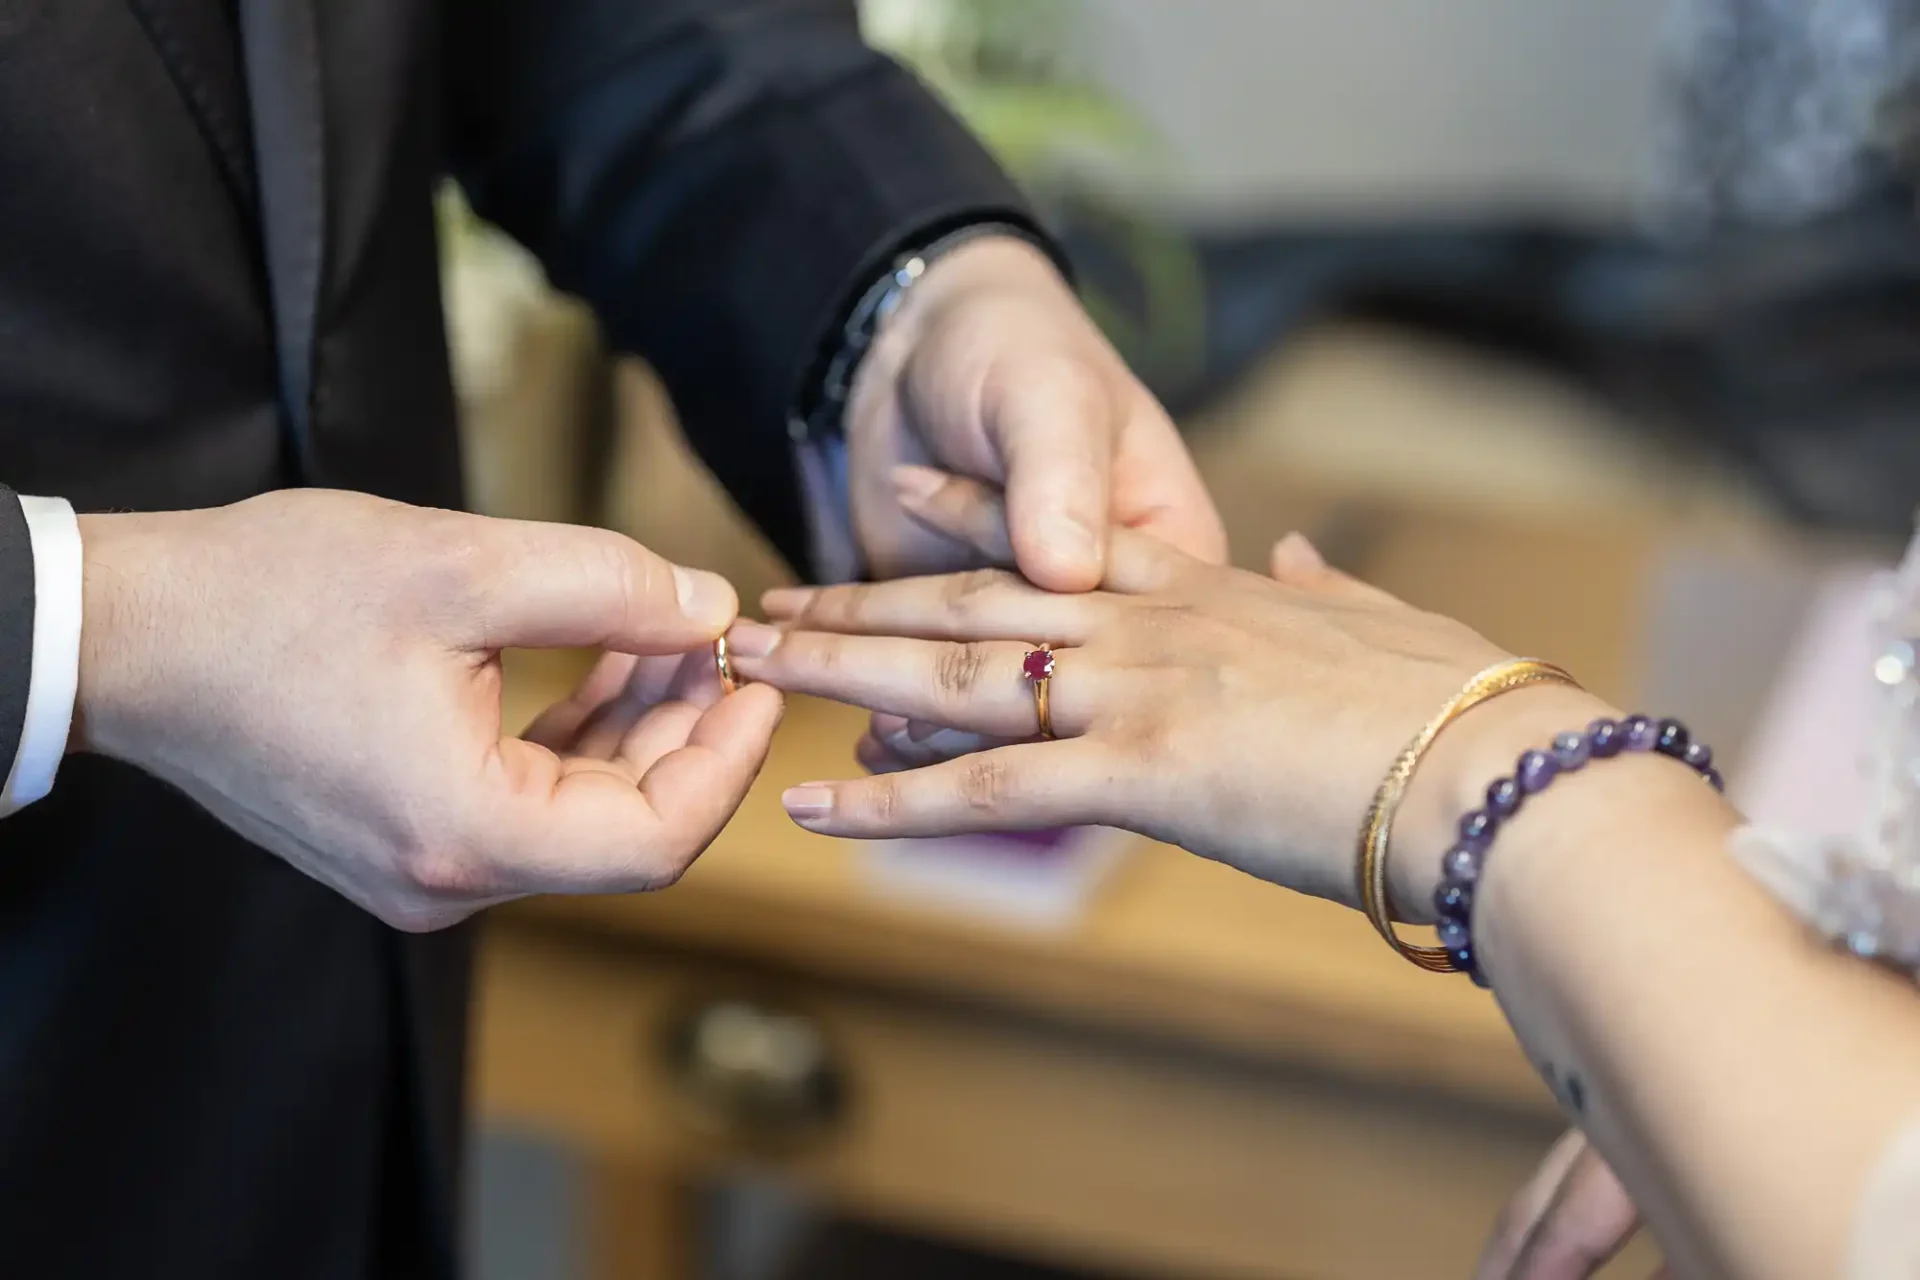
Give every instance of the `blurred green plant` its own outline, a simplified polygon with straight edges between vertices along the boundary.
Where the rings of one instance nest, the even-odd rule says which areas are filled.
[[[1076,55],[1086,41],[1086,14],[1080,0],[862,0],[861,14],[864,36],[918,73],[1034,195],[1067,218],[1135,279],[1131,302],[1083,280],[1080,292],[1089,311],[1133,366],[1151,380],[1183,380],[1199,369],[1205,350],[1205,292],[1199,261],[1186,237],[1115,191],[1115,172],[1147,173],[1167,159],[1163,140],[1115,95],[1083,73]]]

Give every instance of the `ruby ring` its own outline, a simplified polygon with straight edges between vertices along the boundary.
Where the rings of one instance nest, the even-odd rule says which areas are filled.
[[[1050,713],[1050,684],[1055,666],[1055,655],[1050,644],[1042,643],[1025,654],[1022,664],[1022,674],[1032,687],[1040,734],[1043,739],[1051,740],[1055,738]]]

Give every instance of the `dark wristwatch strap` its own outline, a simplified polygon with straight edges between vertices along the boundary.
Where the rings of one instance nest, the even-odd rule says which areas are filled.
[[[888,271],[863,293],[832,338],[833,346],[789,423],[790,435],[797,444],[842,434],[847,403],[860,364],[871,347],[883,323],[898,308],[909,291],[935,261],[972,240],[991,235],[1010,236],[1032,244],[1057,261],[1056,251],[1027,228],[1012,222],[987,221],[971,223],[939,237],[923,247],[899,254]]]

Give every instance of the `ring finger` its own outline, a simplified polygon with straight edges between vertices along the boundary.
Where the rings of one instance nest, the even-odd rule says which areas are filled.
[[[962,731],[1006,738],[1028,738],[1040,732],[1034,685],[1023,673],[1023,662],[1035,645],[1008,641],[949,642],[804,631],[783,632],[756,624],[737,624],[733,632],[736,667],[747,677],[792,692],[812,694],[911,719],[931,721]],[[1063,738],[1084,732],[1102,699],[1103,676],[1084,648],[1059,650],[1049,690],[1052,731]]]

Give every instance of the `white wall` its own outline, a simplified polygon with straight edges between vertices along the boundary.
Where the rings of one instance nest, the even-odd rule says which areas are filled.
[[[1408,209],[1480,210],[1516,200],[1608,218],[1627,210],[1646,170],[1657,28],[1663,0],[1083,0],[1091,65],[1099,77],[1132,101],[1172,146],[1171,171],[1154,183],[1201,217],[1280,209],[1368,214]]]

